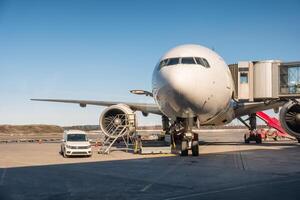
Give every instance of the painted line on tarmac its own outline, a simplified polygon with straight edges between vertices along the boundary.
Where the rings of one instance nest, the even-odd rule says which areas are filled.
[[[184,162],[186,162],[186,158],[185,160],[184,157],[180,157],[179,160],[180,158],[179,162],[178,162],[174,165],[173,166],[168,168],[165,172],[160,175],[162,176],[160,176],[151,183],[150,183],[140,190],[141,192],[145,192],[146,191],[150,188],[151,188],[154,183],[154,182],[158,182],[160,179],[164,177],[172,171],[180,164]],[[207,147],[209,143],[205,142],[207,143],[205,143],[202,145],[200,145],[200,149],[202,147]]]
[[[238,151],[241,165],[243,171],[246,171],[248,168],[245,158],[245,156],[244,156],[242,151],[240,147],[240,145],[236,146],[238,147]]]
[[[162,176],[160,176],[155,180],[151,183],[147,185],[139,191],[143,192],[147,191],[150,187],[151,188],[154,182],[157,182],[162,178],[168,174],[172,171],[180,164],[187,161],[186,160],[184,157],[180,157],[179,159],[181,160],[178,162],[173,166],[169,168],[167,169],[169,170],[164,171],[166,172],[160,175]],[[202,144],[204,145],[199,145],[201,149],[202,146],[203,147],[207,147],[209,143],[205,142],[207,143]]]
[[[144,192],[146,191],[153,186],[153,184],[158,182],[160,182],[158,181],[167,175],[175,169],[176,169],[178,165],[186,161],[185,160],[183,157],[181,157],[178,162],[174,165],[173,165],[170,167],[163,173],[150,183],[145,186],[145,187],[140,190],[140,192]]]
[[[139,191],[144,192],[148,190],[153,184],[154,183],[151,183],[147,185]]]
[[[244,171],[248,170],[248,167],[244,156],[240,147],[240,145],[236,145],[235,148],[235,152],[233,154],[233,158],[234,164],[236,168],[241,170]]]
[[[193,197],[197,197],[205,195],[215,194],[224,192],[229,191],[234,191],[244,189],[249,189],[249,187],[254,187],[266,185],[273,184],[279,184],[286,183],[299,182],[300,180],[300,178],[296,178],[298,179],[287,180],[277,181],[270,181],[261,183],[245,185],[228,188],[217,190],[210,191],[204,192],[194,193],[180,196],[163,199],[166,200],[170,200],[185,199]]]

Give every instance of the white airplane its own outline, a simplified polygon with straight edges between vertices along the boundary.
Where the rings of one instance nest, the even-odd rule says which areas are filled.
[[[140,90],[132,90],[131,92],[135,94],[141,94],[153,97],[156,104],[147,104],[123,102],[98,101],[80,100],[48,99],[31,99],[38,101],[45,101],[69,103],[75,103],[83,107],[87,105],[107,106],[108,108],[103,111],[100,118],[100,128],[107,134],[112,133],[111,124],[119,125],[120,120],[117,116],[121,114],[132,114],[136,111],[141,111],[146,117],[149,113],[161,115],[162,119],[163,129],[172,136],[174,142],[181,144],[181,156],[188,156],[188,150],[192,150],[192,155],[196,156],[199,154],[198,139],[198,134],[194,133],[192,129],[195,125],[199,128],[204,125],[223,125],[229,123],[236,118],[242,121],[250,130],[256,129],[256,112],[269,109],[277,109],[282,106],[280,113],[280,120],[283,127],[288,133],[300,140],[300,103],[295,99],[278,99],[270,101],[256,102],[240,102],[234,99],[234,85],[231,73],[223,58],[213,51],[203,46],[190,44],[178,46],[170,50],[164,55],[160,59],[154,70],[152,78],[152,92]],[[247,123],[240,117],[249,115],[249,123]],[[262,141],[256,133],[254,136],[257,143]]]

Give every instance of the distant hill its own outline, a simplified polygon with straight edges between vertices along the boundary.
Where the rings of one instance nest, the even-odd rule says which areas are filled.
[[[63,133],[63,128],[59,126],[53,125],[0,125],[0,134],[35,134],[54,133]]]
[[[43,125],[39,124],[37,125],[0,125],[0,134],[36,134],[57,133],[63,133],[64,130],[68,130],[73,129],[88,131],[99,130],[99,125],[84,125],[72,126],[62,127],[54,125]],[[228,126],[204,126],[200,128],[205,130],[209,129],[248,129],[244,126],[230,126],[226,125]],[[141,126],[137,127],[137,130],[161,130],[161,126],[159,125],[155,125],[157,126]],[[266,126],[264,125],[260,125],[256,128],[266,128]]]
[[[70,130],[72,129],[75,130],[73,129],[77,130],[90,131],[97,130],[101,129],[99,127],[99,125],[77,125],[73,126],[66,126],[62,128],[65,130]]]

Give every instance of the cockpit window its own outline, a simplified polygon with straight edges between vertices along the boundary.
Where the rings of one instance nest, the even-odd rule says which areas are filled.
[[[168,64],[169,65],[174,65],[179,64],[179,58],[170,58]]]
[[[207,68],[211,67],[210,66],[208,62],[205,58],[201,58],[197,57],[195,59],[197,63],[198,64],[199,64]]]
[[[194,58],[192,57],[185,57],[181,59],[181,63],[184,64],[196,64]]]
[[[159,65],[159,68],[161,68],[167,65],[168,61],[168,59],[164,59],[166,60],[162,60]]]
[[[205,65],[202,59],[198,57],[195,58],[195,59],[198,65],[199,64],[203,66],[205,66]]]
[[[202,59],[205,64],[204,66],[208,68],[210,67],[210,66],[208,62],[205,58],[202,58]]]
[[[159,68],[158,69],[159,71],[162,67],[167,66],[181,64],[197,64],[207,68],[210,68],[210,66],[208,62],[205,58],[195,57],[184,57],[180,58],[178,57],[176,58],[171,58],[162,60],[159,64]]]

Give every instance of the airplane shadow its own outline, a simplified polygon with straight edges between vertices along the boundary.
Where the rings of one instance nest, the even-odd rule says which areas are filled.
[[[216,199],[264,199],[272,197],[273,200],[280,199],[297,199],[300,182],[300,166],[299,145],[290,143],[290,148],[268,149],[238,150],[200,155],[199,157],[164,156],[125,160],[101,161],[96,161],[85,163],[61,164],[7,168],[0,169],[0,199],[6,200],[23,199],[37,200],[94,199]],[[235,145],[232,143],[214,142],[207,145]],[[268,146],[280,146],[273,144],[261,144]]]

